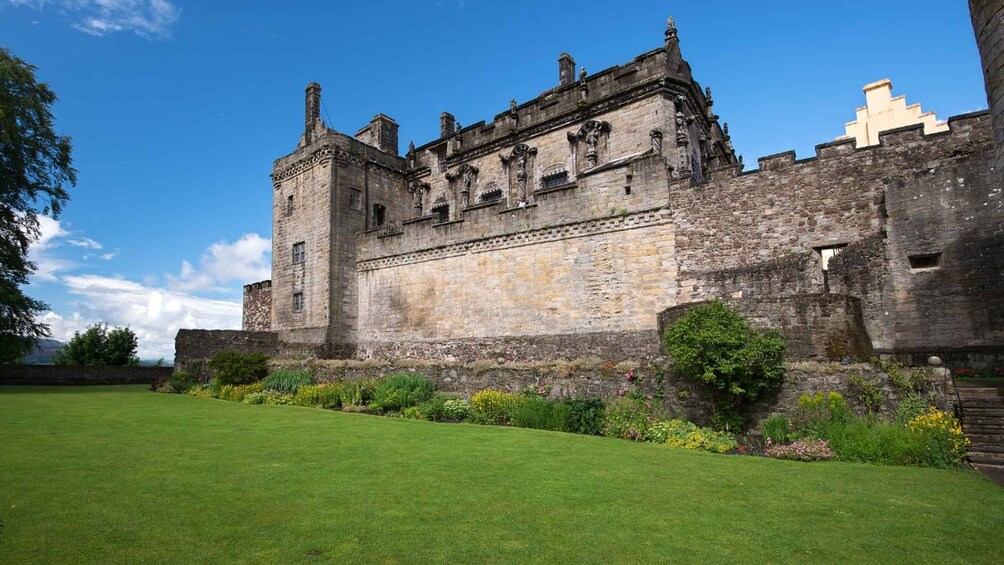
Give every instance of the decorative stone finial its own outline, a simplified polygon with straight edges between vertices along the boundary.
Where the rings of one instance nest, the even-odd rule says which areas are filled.
[[[582,66],[579,73],[579,80],[581,81],[585,81],[587,76],[587,72],[585,67],[583,66]]]
[[[670,16],[667,21],[667,28],[665,32],[665,36],[667,41],[673,40],[677,39],[677,30],[674,18]]]
[[[726,121],[723,125],[723,133],[725,138],[727,139],[730,137],[729,134],[729,127],[727,122]]]

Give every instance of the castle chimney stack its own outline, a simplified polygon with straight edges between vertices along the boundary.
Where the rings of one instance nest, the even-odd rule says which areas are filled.
[[[559,86],[565,86],[574,84],[575,80],[575,60],[567,53],[563,53],[558,57],[559,79]]]
[[[312,135],[317,123],[320,119],[321,89],[320,85],[315,82],[311,82],[306,88],[305,99],[305,141],[308,145],[312,140]]]
[[[440,137],[444,138],[452,136],[455,132],[455,117],[451,114],[445,111],[441,113],[441,132]]]

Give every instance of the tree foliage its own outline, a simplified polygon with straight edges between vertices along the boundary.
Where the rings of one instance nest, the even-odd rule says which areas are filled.
[[[76,173],[71,164],[71,139],[54,133],[51,107],[57,98],[46,84],[35,81],[35,67],[14,56],[8,49],[0,48],[0,362],[15,362],[30,349],[37,338],[49,335],[48,327],[35,321],[35,315],[48,307],[44,303],[26,296],[21,289],[36,266],[27,257],[29,245],[40,237],[37,214],[58,215],[68,198],[66,186],[75,184]]]
[[[139,360],[136,354],[138,344],[135,333],[127,327],[108,330],[107,325],[98,323],[89,327],[82,333],[76,332],[68,344],[55,355],[54,363],[58,365],[92,366],[99,365],[122,366],[134,366],[139,364]]]
[[[711,395],[714,401],[715,422],[719,428],[732,427],[741,423],[742,410],[764,393],[779,386],[783,382],[785,342],[776,330],[759,331],[750,327],[744,318],[717,300],[708,303],[695,306],[683,317],[667,329],[663,338],[665,347],[672,357],[674,370],[683,377],[701,384]]]

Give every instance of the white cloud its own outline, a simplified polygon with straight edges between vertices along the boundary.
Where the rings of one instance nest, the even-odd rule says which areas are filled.
[[[55,281],[59,272],[66,271],[74,266],[74,262],[65,258],[55,256],[54,251],[70,233],[64,229],[59,221],[47,216],[40,215],[36,217],[39,223],[39,239],[29,247],[28,259],[36,264],[36,268],[33,277],[40,280]]]
[[[262,237],[256,233],[250,233],[231,243],[221,241],[213,244],[203,252],[197,268],[187,261],[183,261],[178,276],[167,275],[169,288],[176,291],[229,290],[225,285],[229,283],[238,282],[244,284],[270,278],[271,256],[271,240]]]
[[[138,341],[138,353],[141,358],[174,358],[174,338],[180,328],[215,329],[240,329],[242,306],[239,302],[214,300],[148,286],[127,279],[92,275],[70,275],[62,278],[69,293],[85,299],[77,305],[79,310],[66,317],[51,311],[39,320],[49,324],[54,338],[63,341],[70,339],[74,332],[100,321],[112,326],[128,326],[136,333]]]
[[[181,9],[167,0],[0,0],[0,5],[25,6],[42,11],[48,6],[53,6],[57,11],[75,18],[72,27],[90,35],[101,36],[120,31],[132,32],[144,38],[165,38],[170,36],[173,27],[179,19]]]
[[[68,239],[67,243],[73,246],[82,248],[99,250],[103,248],[103,246],[101,243],[87,237],[79,239]]]

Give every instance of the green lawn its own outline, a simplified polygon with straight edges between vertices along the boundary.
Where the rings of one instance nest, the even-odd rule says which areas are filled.
[[[46,388],[3,386],[0,390],[0,522],[0,563],[103,563],[330,562],[353,563],[647,563],[668,562],[995,563],[1001,558],[1000,537],[1004,529],[1004,490],[975,473],[834,463],[803,463],[710,454],[617,440],[521,429],[427,423],[285,406],[255,406],[144,391],[143,387]]]

